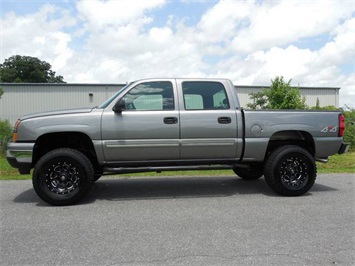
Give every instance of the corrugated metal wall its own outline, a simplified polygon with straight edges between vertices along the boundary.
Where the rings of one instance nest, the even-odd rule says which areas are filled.
[[[306,102],[307,106],[312,107],[316,106],[317,98],[319,99],[319,104],[322,108],[322,106],[332,106],[339,107],[339,93],[340,87],[300,87],[300,94],[306,97]],[[249,95],[249,93],[262,91],[262,89],[268,87],[256,86],[236,86],[241,104],[244,108],[247,103],[251,102]]]
[[[341,88],[313,88],[309,87],[305,88],[305,87],[300,89],[301,96],[302,95],[306,97],[306,104],[309,106],[316,106],[317,101],[317,97],[319,100],[319,105],[322,106],[332,106],[339,107],[339,89]]]
[[[126,84],[12,84],[0,83],[0,87],[5,91],[0,100],[0,119],[8,119],[13,124],[20,117],[25,114],[37,112],[70,108],[91,107],[98,105],[102,103]],[[339,88],[321,88],[301,87],[300,91],[302,95],[306,96],[306,104],[309,106],[315,106],[318,97],[320,102],[320,106],[332,105],[338,107],[339,105]],[[261,91],[262,86],[236,86],[242,107],[245,107],[248,102],[250,102],[249,93],[254,92]]]
[[[262,90],[262,87],[243,86],[236,86],[239,99],[240,103],[241,106],[245,108],[247,104],[251,102],[249,95],[251,93],[253,93],[258,92]]]
[[[20,117],[25,114],[33,113],[43,111],[55,110],[71,108],[90,107],[96,106],[102,103],[117,91],[125,85],[123,84],[44,84],[0,84],[0,88],[2,88],[4,92],[0,100],[0,119],[8,119],[12,124]]]

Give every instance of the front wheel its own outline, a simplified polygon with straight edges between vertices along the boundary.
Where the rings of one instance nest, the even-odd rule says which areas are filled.
[[[34,190],[41,199],[50,204],[60,206],[73,204],[79,201],[84,194],[91,188],[94,178],[94,169],[89,159],[82,153],[76,150],[65,148],[61,148],[49,152],[42,157],[35,166],[32,180],[33,182]]]
[[[314,183],[316,178],[316,166],[315,161],[311,154],[307,150],[295,145],[288,145],[286,146],[282,146],[273,151],[267,159],[264,168],[264,176],[267,183],[276,193],[286,196],[298,196],[303,194],[310,190]]]

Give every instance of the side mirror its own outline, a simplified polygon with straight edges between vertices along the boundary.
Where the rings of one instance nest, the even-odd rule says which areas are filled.
[[[122,98],[120,99],[119,99],[113,107],[112,110],[117,113],[121,113],[125,108],[125,100],[126,99]]]

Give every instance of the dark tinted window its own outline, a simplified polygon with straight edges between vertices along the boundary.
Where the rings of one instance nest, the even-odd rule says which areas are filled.
[[[226,92],[224,87],[222,83],[216,82],[192,82],[183,82],[182,86],[183,90],[184,98],[185,110],[205,110],[226,109],[230,109],[229,103]]]

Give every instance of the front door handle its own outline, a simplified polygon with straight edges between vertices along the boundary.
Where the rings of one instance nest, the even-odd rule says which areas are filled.
[[[232,120],[230,117],[219,117],[218,119],[218,123],[221,124],[230,124]]]
[[[167,124],[177,124],[178,122],[178,118],[176,117],[165,117],[164,119],[164,123]]]

